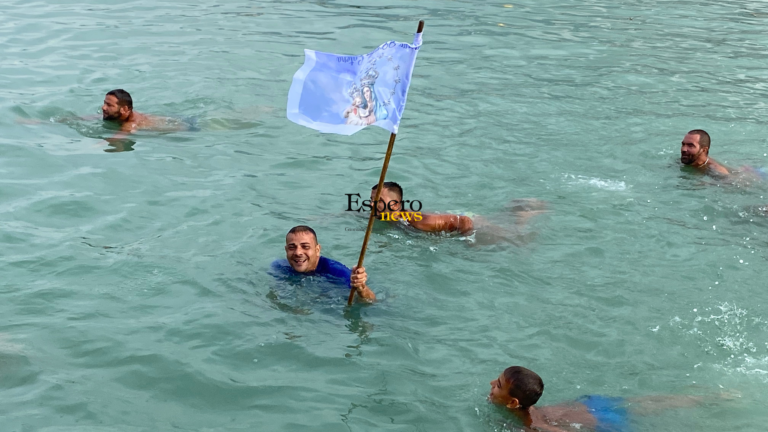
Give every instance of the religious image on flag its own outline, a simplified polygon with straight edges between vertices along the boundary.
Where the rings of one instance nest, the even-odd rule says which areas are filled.
[[[369,125],[376,125],[396,134],[405,105],[407,94],[417,54],[422,42],[421,33],[417,33],[412,44],[390,41],[382,44],[372,52],[357,56],[346,56],[309,50],[305,50],[305,63],[295,74],[288,94],[287,116],[292,122],[326,133],[350,135]]]

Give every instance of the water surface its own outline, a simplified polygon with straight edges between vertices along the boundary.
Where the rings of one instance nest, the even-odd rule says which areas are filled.
[[[9,0],[0,5],[0,268],[0,413],[4,431],[314,430],[493,431],[513,428],[510,417],[485,403],[490,381],[506,366],[519,363],[541,373],[547,386],[541,404],[559,403],[582,395],[715,394],[723,388],[741,391],[740,399],[635,420],[638,430],[764,431],[768,380],[768,296],[765,289],[768,219],[757,207],[768,203],[768,184],[726,184],[679,169],[679,143],[687,130],[704,127],[713,137],[711,156],[730,166],[767,166],[767,4],[754,1],[539,2],[397,1],[377,6],[362,2],[130,1],[112,5],[90,1],[26,2]],[[465,239],[422,236],[379,225],[372,236],[366,264],[379,303],[345,310],[343,300],[299,298],[304,313],[280,307],[269,294],[276,288],[267,268],[282,252],[284,234],[293,224],[308,223],[318,231],[324,254],[352,265],[360,248],[365,220],[345,213],[346,193],[366,193],[378,178],[388,134],[372,127],[351,137],[322,135],[285,120],[286,97],[293,73],[303,64],[303,48],[350,54],[365,53],[387,39],[411,40],[419,18],[426,21],[425,33],[388,177],[432,211],[458,210],[502,217],[512,199],[532,197],[547,201],[550,212],[531,221],[530,230],[539,234],[526,245],[471,246]],[[130,91],[138,112],[199,117],[202,132],[138,133],[127,151],[106,153],[109,134],[98,121],[52,122],[48,119],[97,113],[105,93],[115,87]]]

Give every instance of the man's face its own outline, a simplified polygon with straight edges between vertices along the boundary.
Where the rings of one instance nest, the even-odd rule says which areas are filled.
[[[490,394],[488,396],[488,400],[493,403],[499,405],[507,406],[511,403],[515,402],[509,394],[511,384],[506,381],[502,372],[498,378],[490,382],[491,388]]]
[[[111,95],[107,95],[104,100],[102,108],[102,112],[103,120],[117,120],[121,119],[122,115],[122,108],[125,108],[127,111],[127,107],[122,107],[118,104],[118,100],[115,96]]]
[[[689,165],[695,162],[702,151],[699,141],[700,137],[698,134],[687,134],[684,138],[682,142],[681,151],[681,164]]]
[[[401,198],[396,193],[385,188],[382,192],[377,206],[379,213],[390,211],[400,211],[402,207]],[[370,200],[373,202],[376,196],[377,189],[372,189]]]
[[[315,270],[319,262],[321,247],[317,243],[313,234],[309,232],[288,234],[286,238],[286,258],[293,269],[300,273],[310,272]]]

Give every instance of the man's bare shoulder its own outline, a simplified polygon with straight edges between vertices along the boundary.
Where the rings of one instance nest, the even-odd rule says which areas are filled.
[[[712,159],[709,160],[708,169],[709,173],[717,175],[726,176],[731,174],[731,171],[726,167],[720,163]]]
[[[130,121],[138,127],[149,127],[158,121],[159,117],[157,116],[134,112],[132,117]]]

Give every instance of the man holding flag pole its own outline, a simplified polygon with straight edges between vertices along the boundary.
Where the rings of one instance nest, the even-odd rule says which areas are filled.
[[[296,123],[322,132],[350,135],[370,125],[376,125],[391,132],[374,202],[378,202],[406,101],[409,86],[417,54],[421,46],[424,20],[419,25],[412,44],[391,41],[383,43],[371,53],[357,56],[344,56],[305,49],[305,64],[295,73],[288,97],[287,118]],[[371,211],[357,266],[362,269],[365,253],[376,213]],[[351,290],[347,304],[352,304],[356,290]]]

